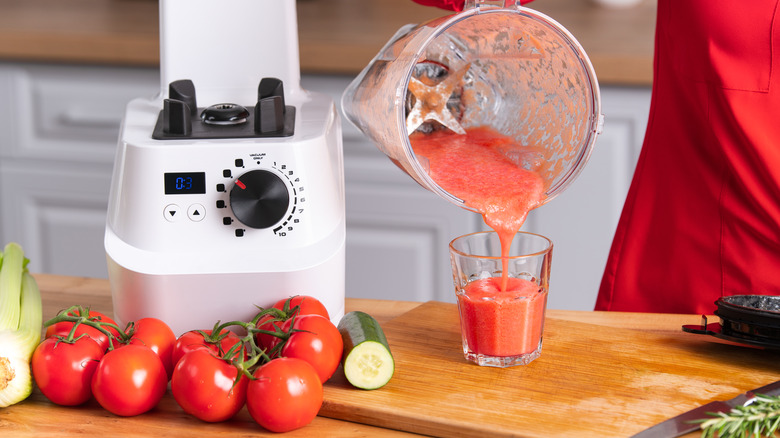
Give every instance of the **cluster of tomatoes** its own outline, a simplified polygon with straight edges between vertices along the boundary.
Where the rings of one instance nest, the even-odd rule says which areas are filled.
[[[217,323],[212,329],[188,331],[177,338],[164,322],[155,318],[143,318],[130,323],[123,331],[106,315],[77,306],[67,309],[47,323],[46,335],[33,354],[31,365],[34,379],[41,392],[53,403],[70,406],[80,405],[93,398],[105,409],[119,416],[139,415],[155,407],[167,391],[169,382],[173,397],[185,412],[207,422],[227,421],[244,407],[258,424],[273,432],[289,431],[306,425],[317,415],[323,400],[323,383],[334,374],[342,357],[343,343],[339,329],[330,321],[327,309],[316,299],[309,296],[295,296],[260,311],[252,321]]]

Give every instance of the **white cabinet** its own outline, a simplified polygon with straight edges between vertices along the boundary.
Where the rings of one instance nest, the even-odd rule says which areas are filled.
[[[23,162],[3,159],[0,163],[0,204],[4,242],[12,240],[21,243],[32,260],[30,269],[36,272],[45,272],[69,275],[106,277],[106,264],[103,249],[103,240],[108,194],[108,182],[112,176],[110,166],[63,165],[46,162]]]
[[[347,296],[416,301],[437,300],[454,302],[454,296],[448,246],[451,239],[459,235],[478,230],[481,226],[481,217],[453,205],[424,189],[397,167],[360,132],[342,116],[345,162],[347,225]],[[341,94],[352,78],[345,77],[308,76],[301,79],[304,89],[321,91],[330,94],[340,107]]]
[[[146,69],[52,66],[29,64],[0,64],[0,241],[18,241],[33,258],[30,267],[32,271],[79,276],[102,277],[107,276],[103,239],[109,187],[118,132],[126,103],[133,98],[156,93],[159,89],[157,73]]]
[[[69,275],[106,277],[103,237],[108,191],[119,126],[127,102],[133,98],[153,95],[160,90],[157,70],[87,66],[56,66],[0,63],[0,242],[17,241],[33,256],[32,271]],[[417,185],[344,119],[344,138],[347,222],[347,296],[418,301],[435,300],[454,301],[447,244],[455,236],[485,228],[479,215],[457,208]],[[530,214],[526,229],[550,236],[555,243],[549,307],[591,310],[613,234],[643,136],[649,102],[649,89],[608,88],[603,89],[604,132],[597,142],[591,161],[578,179],[564,194]],[[301,83],[305,89],[331,94],[337,102],[351,78],[340,76],[304,76]]]

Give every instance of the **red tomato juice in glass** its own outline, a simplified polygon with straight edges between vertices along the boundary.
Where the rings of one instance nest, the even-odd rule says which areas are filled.
[[[537,349],[542,333],[546,296],[546,292],[540,293],[538,283],[519,278],[509,278],[507,290],[500,290],[501,277],[491,277],[473,281],[467,284],[464,293],[458,295],[462,332],[469,349],[475,353],[490,356],[513,356],[530,353]]]
[[[486,224],[495,230],[501,242],[502,276],[478,279],[467,284],[463,291],[457,292],[463,338],[472,352],[479,355],[504,357],[521,355],[537,350],[541,337],[547,292],[533,281],[508,276],[508,257],[512,240],[523,224],[529,211],[539,205],[543,197],[544,183],[538,172],[518,164],[524,153],[533,154],[533,149],[519,147],[515,140],[488,128],[470,128],[464,136],[441,130],[426,135],[417,133],[410,136],[410,142],[419,160],[427,162],[430,177],[445,190],[457,197],[482,214]]]

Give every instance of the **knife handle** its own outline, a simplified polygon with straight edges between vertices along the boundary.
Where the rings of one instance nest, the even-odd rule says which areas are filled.
[[[751,397],[755,397],[756,394],[764,395],[768,396],[772,396],[780,394],[780,380],[769,384],[752,390],[747,392]]]

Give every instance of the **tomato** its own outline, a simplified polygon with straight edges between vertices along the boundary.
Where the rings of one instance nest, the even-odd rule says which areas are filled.
[[[183,334],[176,340],[172,353],[172,362],[175,370],[175,368],[178,362],[184,355],[191,351],[199,349],[203,349],[211,351],[216,351],[216,346],[211,345],[207,345],[203,335],[198,331],[188,331]],[[211,330],[203,330],[207,335],[211,335]]]
[[[276,302],[272,307],[280,310],[285,314],[280,320],[271,315],[267,315],[263,317],[257,322],[256,327],[263,330],[274,331],[274,326],[281,329],[285,321],[295,315],[306,315],[315,314],[330,319],[327,309],[319,300],[313,297],[304,295],[297,295],[286,299],[282,299]],[[269,351],[278,345],[281,340],[279,337],[261,333],[257,333],[256,337],[257,345]]]
[[[200,332],[195,330],[184,333],[177,339],[174,345],[172,355],[172,364],[175,367],[179,360],[188,352],[199,349],[206,349],[215,353],[221,358],[236,345],[241,343],[241,339],[234,333],[226,329],[221,333],[225,336],[217,343],[208,342]],[[202,330],[207,336],[211,336],[213,330]]]
[[[34,379],[41,392],[51,401],[56,404],[68,406],[77,406],[87,401],[92,397],[91,380],[100,360],[104,355],[104,350],[92,339],[86,336],[72,343],[68,343],[51,336],[38,345],[32,356],[31,366]]]
[[[265,349],[269,354],[278,345],[282,338],[273,335],[262,333],[257,333],[255,337],[259,347]],[[272,315],[265,315],[257,322],[256,327],[260,329],[274,332],[276,327],[281,330],[285,320],[277,319]]]
[[[283,330],[291,333],[281,351],[281,356],[303,359],[313,366],[323,383],[331,377],[339,366],[343,352],[343,340],[337,327],[323,316],[311,314],[296,317],[285,322]]]
[[[100,405],[108,411],[120,416],[133,416],[146,412],[155,407],[162,398],[167,388],[168,379],[162,362],[155,352],[146,346],[135,344],[129,344],[110,351],[102,358],[96,370],[91,383],[93,395]]]
[[[254,373],[255,380],[251,380],[248,385],[246,405],[250,414],[255,421],[267,430],[274,432],[284,432],[300,428],[310,423],[317,414],[322,404],[323,398],[323,391],[322,384],[313,367],[303,360],[295,358],[279,358],[271,361],[258,368]]]
[[[185,354],[178,362],[174,370],[171,382],[171,389],[175,399],[185,412],[207,422],[216,422],[228,420],[234,416],[245,404],[247,387],[249,379],[242,375],[236,383],[239,372],[236,367],[205,349],[198,349]]]
[[[166,323],[156,318],[141,318],[133,323],[130,335],[131,335],[129,343],[144,345],[152,349],[160,358],[166,371],[169,380],[173,372],[172,355],[177,337]]]
[[[319,300],[313,297],[304,295],[297,295],[287,299],[283,299],[276,302],[273,306],[278,309],[284,310],[285,303],[289,300],[289,305],[288,309],[293,310],[298,307],[297,315],[305,315],[314,314],[321,315],[327,319],[331,319],[326,308]]]
[[[83,324],[79,324],[74,334],[74,338],[84,334],[95,340],[105,351],[109,346],[109,340],[107,336],[96,328]],[[47,327],[45,334],[46,338],[57,335],[67,337],[74,324],[73,322],[63,321]],[[88,318],[103,323],[109,323],[116,325],[115,321],[99,311],[88,310]],[[119,332],[114,328],[109,326],[103,327],[118,339],[120,336]],[[75,316],[79,316],[75,310],[68,314]],[[115,341],[114,346],[117,346]]]

